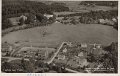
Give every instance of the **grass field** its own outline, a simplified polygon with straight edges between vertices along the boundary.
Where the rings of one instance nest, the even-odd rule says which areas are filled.
[[[38,27],[37,27],[24,30],[20,30],[15,32],[12,32],[8,34],[3,37],[2,38],[3,43],[4,41],[8,41],[9,43],[13,43],[17,41],[18,41],[24,44],[42,45],[48,46],[46,45],[52,45],[54,46],[59,44],[63,41],[81,42],[84,43],[100,43],[106,45],[107,45],[114,41],[118,41],[118,34],[117,30],[116,30],[110,26],[103,25],[97,24],[86,24],[70,25],[64,25],[60,23],[55,23],[50,26]],[[46,35],[43,36],[44,31],[45,32],[47,32]]]

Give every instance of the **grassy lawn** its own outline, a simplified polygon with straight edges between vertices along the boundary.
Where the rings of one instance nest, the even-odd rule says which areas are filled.
[[[59,23],[55,23],[50,26],[38,27],[37,27],[24,30],[20,30],[15,32],[12,32],[8,34],[3,37],[2,38],[3,43],[4,41],[8,41],[9,43],[13,43],[17,41],[21,42],[23,44],[29,45],[33,44],[31,45],[48,46],[55,46],[60,44],[61,42],[66,41],[78,42],[87,43],[100,43],[106,45],[110,44],[111,42],[119,40],[118,39],[118,34],[117,30],[116,30],[110,26],[103,25],[97,24],[86,24],[70,25],[66,25]],[[47,32],[44,36],[43,35],[44,32]]]

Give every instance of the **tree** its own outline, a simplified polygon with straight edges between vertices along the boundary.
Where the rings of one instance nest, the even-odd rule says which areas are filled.
[[[25,61],[24,58],[22,58],[21,63],[22,66],[24,70],[24,72],[25,72],[29,73],[27,72],[31,73],[29,72],[34,72],[34,68],[35,70],[34,66],[35,68],[34,64],[29,61]]]
[[[95,55],[91,53],[89,54],[88,55],[87,60],[90,62],[95,62],[96,60],[95,56],[93,56]]]
[[[42,21],[44,18],[44,17],[41,13],[37,13],[36,16],[37,20],[38,19],[41,23]]]
[[[108,51],[108,55],[106,56],[105,54],[104,61],[105,59],[110,61],[108,63],[107,66],[112,67],[114,68],[114,72],[117,73],[118,71],[118,43],[114,42],[112,42],[111,45],[104,47],[104,50]],[[104,62],[106,62],[105,60]],[[109,64],[110,63],[112,64]]]
[[[19,22],[21,23],[18,25],[23,25],[25,21],[24,22],[23,16],[22,18],[20,18]]]

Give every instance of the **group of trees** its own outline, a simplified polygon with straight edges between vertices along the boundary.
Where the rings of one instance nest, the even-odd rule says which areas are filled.
[[[118,5],[118,1],[83,1],[78,5],[82,5],[93,4],[101,6],[109,6],[113,7]]]
[[[105,11],[99,10],[101,11],[92,11],[84,13],[78,13],[66,15],[58,15],[58,17],[66,17],[64,18],[69,17],[79,16],[79,19],[78,19],[80,23],[89,24],[94,24],[98,23],[96,24],[100,23],[99,20],[99,19],[103,19],[106,20],[106,19],[110,22],[105,24],[108,25],[110,25],[117,29],[118,27],[118,23],[113,21],[112,19],[115,18],[117,22],[118,12],[118,10],[113,10]],[[75,20],[72,20],[72,22],[75,22]]]
[[[118,43],[117,42],[113,42],[108,46],[104,47],[104,51],[105,49],[108,53],[109,54],[105,54],[103,57],[104,61],[104,66],[107,68],[114,68],[114,71],[112,72],[117,73],[118,71]]]
[[[51,6],[51,10],[57,12],[69,11],[69,7],[67,7],[65,3],[52,3]]]
[[[108,53],[102,54],[100,55],[96,57],[96,56],[92,54],[92,53],[88,55],[88,59],[87,57],[88,62],[92,62],[93,63],[94,62],[102,64],[102,68],[107,69],[105,70],[101,71],[103,70],[99,71],[93,71],[97,73],[99,72],[101,73],[105,72],[103,73],[117,73],[118,71],[118,43],[117,42],[113,42],[108,46],[104,46],[103,49]]]
[[[28,14],[30,15],[27,15],[28,19],[26,22],[27,23],[33,22],[34,20],[35,15],[38,19],[40,21],[38,22],[43,22],[43,23],[47,22],[45,17],[42,15],[46,13],[49,14],[53,14],[53,11],[59,11],[57,12],[62,11],[67,11],[70,9],[62,4],[56,3],[52,3],[51,5],[47,5],[44,3],[35,1],[21,0],[3,0],[2,3],[2,29],[4,29],[8,28],[12,26],[8,21],[7,19],[13,17],[18,17],[22,15],[27,13]],[[51,19],[49,20],[54,20],[55,18],[54,16],[54,19],[49,18]],[[22,18],[21,21],[20,19],[21,23],[23,22]]]

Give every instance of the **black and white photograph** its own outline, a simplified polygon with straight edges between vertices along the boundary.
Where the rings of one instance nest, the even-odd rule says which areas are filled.
[[[1,73],[68,73],[79,73],[88,74],[86,73],[93,74],[102,74],[117,74],[118,72],[118,1],[96,1],[91,0],[87,1],[81,0],[74,1],[74,0],[70,1],[56,0],[2,0],[1,17]]]

